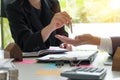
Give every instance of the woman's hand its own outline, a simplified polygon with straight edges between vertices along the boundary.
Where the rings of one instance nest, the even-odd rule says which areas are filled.
[[[71,18],[65,11],[63,12],[56,13],[52,19],[50,25],[49,23],[49,28],[50,26],[53,31],[64,26],[66,24],[71,23]]]
[[[65,12],[58,12],[60,13],[56,13],[52,19],[49,25],[48,25],[44,28],[43,28],[41,32],[44,43],[45,42],[53,31],[59,28],[63,27],[63,25],[70,23],[71,23],[71,17]]]

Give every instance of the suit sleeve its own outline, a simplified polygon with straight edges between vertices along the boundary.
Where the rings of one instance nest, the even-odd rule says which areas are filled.
[[[114,54],[118,46],[119,48],[120,44],[120,37],[111,37],[112,42],[113,54],[112,56],[114,56]]]
[[[42,37],[40,31],[34,33],[31,29],[28,28],[30,27],[29,23],[27,23],[25,16],[24,18],[25,14],[25,12],[24,14],[20,6],[16,7],[17,4],[13,5],[11,4],[7,6],[7,10],[5,11],[7,11],[7,15],[9,22],[12,35],[13,39],[14,39],[15,43],[17,43],[23,52],[27,52],[36,51],[44,49],[47,49],[49,46],[49,42],[44,43],[42,39]]]

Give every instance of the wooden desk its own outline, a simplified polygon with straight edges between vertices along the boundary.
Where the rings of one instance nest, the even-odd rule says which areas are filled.
[[[70,67],[70,66],[66,64],[61,68],[58,68],[54,65],[56,64],[52,64],[36,63],[30,63],[26,64],[22,63],[14,63],[19,70],[19,80],[67,80],[67,78],[63,77],[60,76],[60,72],[71,69],[74,67]],[[104,63],[105,59],[106,61],[106,56],[109,55],[105,53],[101,53],[99,54],[98,54],[95,60],[91,65],[93,66],[104,67],[107,69],[107,75],[106,75],[104,80],[120,80],[120,72],[112,71],[111,68],[112,70],[112,66],[105,66]],[[26,60],[36,60],[34,59],[26,58],[28,59],[23,59]]]

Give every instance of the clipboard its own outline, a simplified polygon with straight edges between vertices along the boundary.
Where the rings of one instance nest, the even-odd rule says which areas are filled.
[[[84,64],[89,64],[93,62],[98,52],[99,51],[93,50],[87,50],[89,51],[86,50],[84,51],[72,51],[66,52],[63,54],[51,54],[38,58],[37,57],[37,62],[40,63],[55,63],[57,61],[63,61],[65,63],[70,63],[71,61],[75,63],[80,62],[78,61],[82,61],[79,63]]]

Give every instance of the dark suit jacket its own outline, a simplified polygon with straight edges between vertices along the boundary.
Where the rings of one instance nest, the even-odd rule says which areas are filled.
[[[6,10],[7,12],[7,14],[10,26],[11,33],[13,38],[15,42],[16,43],[17,43],[22,50],[22,51],[26,52],[31,51],[36,51],[49,48],[49,46],[59,46],[61,43],[61,41],[60,41],[54,37],[55,34],[59,34],[63,35],[68,36],[67,32],[63,29],[65,28],[63,27],[59,29],[58,29],[51,34],[48,40],[44,43],[42,39],[41,32],[42,29],[49,24],[52,18],[55,13],[60,11],[60,7],[58,1],[59,0],[41,0],[41,5],[42,5],[41,9],[41,13],[39,19],[38,17],[35,13],[33,8],[28,1],[29,0],[15,0],[15,1],[8,5]]]
[[[113,54],[112,56],[114,56],[115,50],[116,52],[117,47],[120,47],[120,37],[111,37],[112,42]]]

